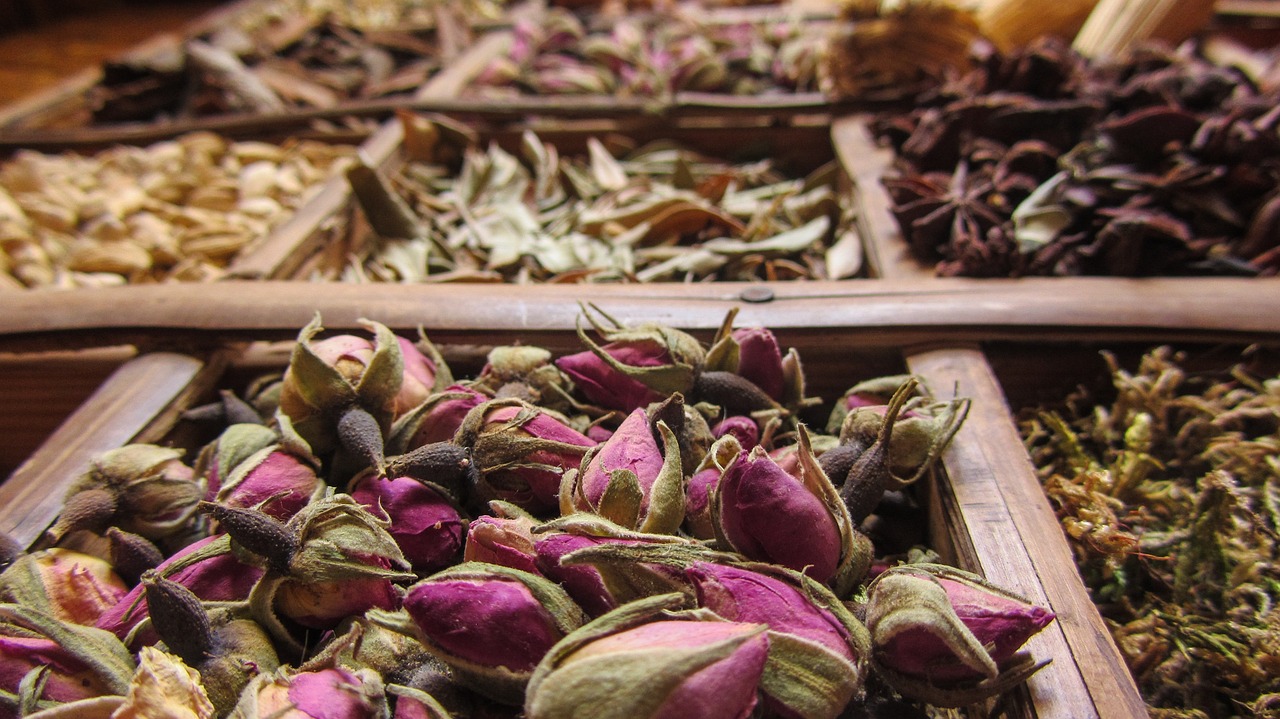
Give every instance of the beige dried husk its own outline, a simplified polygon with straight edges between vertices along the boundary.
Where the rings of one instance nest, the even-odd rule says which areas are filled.
[[[839,22],[831,34],[825,61],[824,90],[831,96],[844,99],[879,100],[899,99],[915,93],[926,83],[937,79],[950,67],[962,64],[968,55],[971,44],[982,37],[974,12],[940,1],[893,2],[889,0],[846,0],[841,6]]]

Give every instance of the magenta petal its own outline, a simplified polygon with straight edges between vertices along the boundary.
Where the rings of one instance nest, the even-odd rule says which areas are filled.
[[[1014,654],[1028,639],[1050,623],[1055,617],[1053,612],[1042,607],[986,592],[977,587],[943,578],[937,578],[959,618],[973,633],[980,643],[987,647],[992,658],[999,664]]]
[[[374,707],[367,703],[359,693],[351,691],[346,687],[362,683],[359,677],[341,668],[334,668],[313,672],[303,672],[292,676],[287,694],[290,701],[297,710],[314,719],[360,719],[371,718],[377,715]]]
[[[758,327],[737,329],[732,332],[733,339],[738,342],[740,349],[738,374],[750,381],[775,400],[781,400],[785,389],[785,377],[782,354],[775,337],[770,330]]]
[[[650,490],[662,469],[663,457],[649,426],[648,418],[643,409],[638,409],[631,412],[611,437],[603,444],[585,469],[582,484],[585,495],[592,504],[598,504],[610,481],[611,471],[627,469],[635,473],[644,496],[641,505],[641,515],[647,510]]]
[[[627,543],[617,540],[560,533],[550,533],[538,537],[536,544],[536,566],[542,575],[560,584],[575,602],[591,617],[599,616],[616,607],[617,603],[607,589],[599,572],[588,564],[562,565],[560,559],[575,550],[612,542]]]
[[[446,567],[453,563],[462,546],[465,522],[454,507],[436,491],[411,478],[402,477],[389,479],[367,474],[359,480],[350,495],[377,516],[390,520],[389,532],[415,570],[420,573],[428,573]]]
[[[841,534],[834,517],[821,500],[766,455],[756,452],[749,456],[740,456],[725,472],[720,482],[720,514],[722,531],[736,550],[751,559],[779,564],[796,571],[803,571],[819,582],[826,582],[834,576],[842,550]]]
[[[460,659],[485,666],[502,666],[515,671],[530,671],[562,636],[549,613],[519,581],[495,578],[485,581],[447,580],[421,582],[413,587],[404,601],[404,607],[425,636],[434,644]]]
[[[661,395],[640,382],[616,370],[592,352],[587,351],[558,358],[554,363],[572,379],[577,387],[588,400],[603,407],[628,412],[662,399]],[[610,344],[603,347],[604,351],[624,365],[637,367],[658,366],[670,362],[667,352],[654,343],[635,344]]]

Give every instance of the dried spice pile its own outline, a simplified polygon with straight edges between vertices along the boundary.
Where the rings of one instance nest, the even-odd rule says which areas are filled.
[[[840,279],[857,275],[861,268],[861,246],[852,221],[852,206],[837,185],[838,167],[833,161],[803,178],[785,177],[767,160],[736,164],[663,142],[646,145],[618,159],[593,137],[584,156],[562,156],[556,146],[526,133],[517,157],[496,146],[469,146],[459,171],[431,162],[410,162],[388,183],[364,167],[349,173],[357,197],[379,238],[351,251],[360,264],[344,264],[344,281],[654,282],[661,281]]]
[[[695,11],[678,8],[663,14],[629,15],[609,19],[606,28],[592,31],[575,15],[562,9],[553,9],[540,19],[518,21],[513,30],[515,36],[510,53],[494,59],[479,75],[468,91],[477,96],[498,97],[513,95],[610,95],[626,98],[662,98],[681,91],[719,93],[745,96],[817,91],[819,59],[825,36],[802,21],[758,23],[715,23],[696,16]]]
[[[354,157],[354,148],[311,141],[276,144],[230,141],[208,133],[194,133],[146,147],[119,146],[93,155],[52,155],[22,150],[0,165],[0,288],[49,287],[71,288],[168,281],[202,281],[220,278],[228,262],[285,220],[327,180]]]
[[[372,336],[319,336],[319,318],[302,330],[287,371],[189,413],[191,421],[219,421],[222,431],[191,460],[179,449],[136,443],[105,453],[75,483],[43,549],[19,555],[0,578],[0,716],[152,716],[359,719],[370,717],[789,717],[916,717],[997,697],[1043,666],[1019,647],[1054,615],[965,572],[929,562],[912,541],[894,543],[876,525],[924,526],[923,514],[903,491],[929,469],[965,418],[967,400],[932,401],[910,376],[860,382],[836,402],[825,433],[811,433],[797,418],[814,410],[797,356],[763,328],[734,328],[732,313],[709,346],[674,328],[651,324],[623,327],[595,308],[585,311],[599,341],[583,330],[584,351],[559,357],[528,345],[495,347],[476,378],[459,381],[425,337],[413,343],[370,321]]]
[[[301,108],[332,108],[349,101],[410,95],[441,67],[442,59],[434,34],[391,29],[363,31],[333,22],[317,22],[299,17],[292,22],[254,35],[230,28],[185,43],[178,49],[140,57],[128,57],[104,64],[102,80],[91,89],[88,100],[94,123],[170,121],[231,113],[274,115]]]
[[[1196,374],[1183,368],[1183,357],[1166,347],[1151,351],[1132,374],[1108,354],[1116,396],[1108,402],[1081,393],[1071,397],[1064,408],[1027,417],[1021,429],[1075,553],[1081,571],[1155,717],[1272,716],[1280,705],[1280,543],[1280,378],[1257,374],[1244,362],[1223,374]]]
[[[987,52],[924,98],[916,111],[879,118],[876,132],[898,152],[897,173],[885,180],[895,215],[915,256],[945,276],[1102,275],[1137,276],[1205,274],[1274,275],[1280,265],[1280,135],[1280,89],[1259,90],[1243,71],[1210,63],[1190,50],[1139,49],[1118,61],[1089,63],[1059,44],[1044,40],[1009,55]]]

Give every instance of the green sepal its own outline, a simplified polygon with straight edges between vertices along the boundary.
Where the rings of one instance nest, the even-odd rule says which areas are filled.
[[[614,370],[645,385],[659,393],[668,395],[677,392],[688,394],[692,388],[697,366],[679,362],[672,358],[670,364],[649,366],[634,366],[623,364],[609,354],[589,337],[579,323],[577,333],[580,339],[589,350]],[[656,338],[646,335],[624,336],[615,331],[610,341],[648,341],[657,342]],[[670,357],[672,353],[668,348],[667,352]]]
[[[734,307],[730,309],[713,339],[710,347],[707,351],[703,364],[703,371],[721,371],[737,373],[740,363],[740,344],[732,338],[733,323],[738,313],[738,308]]]
[[[226,428],[218,438],[203,448],[197,460],[194,470],[197,476],[207,476],[210,462],[216,459],[215,471],[220,483],[225,485],[233,472],[247,459],[263,449],[278,443],[279,438],[276,432],[267,426],[258,424],[235,424]]]
[[[389,523],[378,518],[348,495],[337,494],[306,506],[290,519],[286,526],[298,537],[299,550],[290,562],[290,574],[296,579],[307,582],[327,582],[361,578],[383,578],[394,582],[412,580],[416,576],[406,571],[397,571],[394,567],[409,567],[402,551],[386,529]],[[392,567],[386,569],[365,563],[358,556],[378,556],[388,560]]]
[[[113,693],[125,695],[136,668],[132,655],[120,640],[113,634],[102,629],[63,622],[43,612],[13,604],[0,604],[0,622],[51,640],[81,662],[103,680],[105,686]]]
[[[435,367],[434,380],[432,388],[432,392],[440,392],[455,383],[452,371],[442,354],[436,346],[429,338],[424,327],[419,324],[418,331],[419,340],[415,345],[420,351],[432,361]]]
[[[334,368],[315,355],[310,346],[310,341],[323,329],[319,312],[300,332],[290,359],[290,372],[301,397],[306,404],[318,410],[325,411],[354,403],[357,398],[356,389]]]
[[[841,556],[831,583],[837,597],[847,597],[859,586],[869,570],[874,556],[874,551],[869,541],[857,529],[846,505],[817,460],[807,428],[802,425],[798,427],[797,457],[802,481],[807,489],[822,501],[824,505],[834,518],[841,533]]]
[[[985,648],[957,615],[943,587],[928,572],[918,571],[910,565],[901,565],[878,576],[868,588],[873,598],[867,609],[867,623],[874,645],[886,644],[900,632],[915,631],[928,627],[933,635],[944,644],[960,664],[993,680],[1000,674],[998,667]]]
[[[610,470],[608,483],[595,508],[596,513],[610,521],[623,526],[634,528],[639,524],[643,493],[636,474],[630,469]]]
[[[817,643],[791,634],[768,631],[770,647],[760,685],[763,691],[796,715],[811,719],[835,719],[863,689],[866,671]]]
[[[414,700],[420,703],[426,711],[428,719],[452,719],[452,714],[431,695],[423,691],[411,687],[389,683],[386,687],[387,694]]]
[[[403,353],[395,335],[383,324],[362,318],[359,323],[375,334],[375,350],[361,377],[358,385],[355,389],[359,404],[381,421],[390,422],[391,409],[403,383],[404,367]]]
[[[656,426],[662,438],[664,455],[662,468],[650,489],[648,509],[637,528],[643,532],[661,534],[674,534],[682,524],[685,516],[686,504],[684,475],[680,457],[680,445],[674,433],[665,422],[659,421]]]

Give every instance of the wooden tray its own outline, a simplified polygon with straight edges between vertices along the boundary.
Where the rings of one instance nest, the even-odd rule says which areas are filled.
[[[785,327],[778,331],[779,343],[799,350],[812,393],[833,399],[856,380],[909,369],[923,376],[938,396],[949,396],[952,388],[974,399],[974,409],[923,496],[931,511],[931,542],[945,557],[1052,607],[1059,618],[1030,645],[1037,658],[1054,660],[1009,698],[1009,716],[1072,719],[1146,716],[1095,611],[1089,603],[1054,523],[1043,518],[1048,506],[1034,481],[990,368],[977,349],[922,350],[911,347],[912,331],[871,333],[859,328],[813,333]],[[184,434],[177,422],[178,410],[207,395],[211,387],[232,386],[262,369],[283,366],[289,343],[217,351],[196,356],[147,352],[125,365],[0,488],[0,529],[25,544],[35,543],[58,513],[64,491],[94,454],[128,441],[180,442]],[[425,325],[460,377],[478,369],[489,346],[517,341],[544,344],[558,353],[579,347],[573,332],[560,321],[557,329],[548,331]],[[616,299],[602,307],[625,321],[670,319],[662,310]],[[402,333],[411,332],[418,321],[378,312],[370,305],[362,310]],[[705,340],[712,331],[702,322],[680,323]],[[742,305],[738,326],[755,324],[750,305]],[[499,307],[509,315],[519,314],[523,306]],[[325,324],[339,330],[344,321],[336,316]],[[447,313],[451,306],[437,304],[436,311]]]
[[[800,177],[836,157],[825,122],[815,117],[778,127],[772,115],[751,118],[697,117],[674,118],[643,113],[624,117],[592,119],[535,118],[514,123],[482,121],[474,117],[465,125],[474,132],[482,149],[492,141],[512,153],[518,153],[522,131],[531,130],[541,139],[559,148],[561,156],[584,154],[588,138],[616,138],[635,146],[656,140],[673,140],[690,149],[718,157],[751,159],[770,158],[790,176]],[[250,279],[328,278],[335,258],[344,258],[363,242],[369,230],[348,183],[337,177],[321,198],[299,210],[295,219],[266,242],[262,252],[244,258],[232,268],[231,276]],[[407,162],[402,130],[393,122],[363,148],[368,163],[387,176]],[[464,68],[453,66],[451,79],[465,83]],[[484,41],[496,48],[507,40],[495,34]],[[478,52],[470,57],[478,62],[482,55]],[[317,265],[327,269],[317,274]]]

